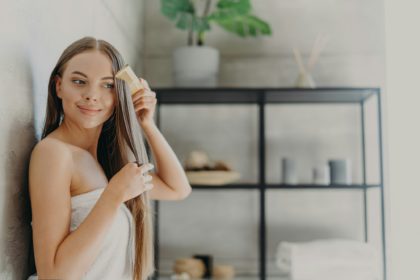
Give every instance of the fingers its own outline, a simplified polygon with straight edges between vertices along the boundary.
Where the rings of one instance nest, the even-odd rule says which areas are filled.
[[[140,82],[143,84],[146,89],[150,90],[150,87],[147,81],[142,78],[140,78]]]
[[[154,185],[151,182],[153,178],[151,175],[147,175],[143,177],[144,189],[146,191],[147,191],[153,188]]]
[[[144,187],[144,191],[147,191],[153,188],[153,184],[151,183],[153,179],[153,176],[148,174],[144,174],[148,171],[149,171],[154,168],[154,165],[150,163],[146,163],[137,168],[138,175],[139,173],[141,177],[140,181],[141,180],[142,182]],[[139,162],[135,162],[132,164],[136,164]]]
[[[136,114],[142,110],[147,110],[145,111],[149,110],[153,111],[154,109],[154,105],[155,107],[156,102],[146,102],[148,103],[135,104],[134,106],[134,110],[136,113]]]
[[[153,101],[151,102],[144,102],[140,104],[135,104],[134,106],[135,112],[137,112],[141,110],[142,109],[146,109],[153,108],[153,106],[157,103]]]
[[[147,191],[153,188],[155,186],[151,183],[153,178],[151,175],[145,175],[147,176],[143,176],[144,191]]]
[[[139,97],[135,97],[135,99],[133,99],[134,106],[135,105],[137,105],[143,103],[154,103],[157,99],[155,97],[151,96],[143,96]]]
[[[150,163],[146,163],[148,164],[142,164],[144,165],[140,166],[140,173],[143,174],[153,169],[154,167],[154,165]]]
[[[154,187],[153,184],[145,184],[145,191],[147,191],[153,188]]]
[[[142,99],[149,100],[157,99],[156,98],[156,93],[153,91],[138,91],[132,95],[132,101],[135,102]]]
[[[153,177],[150,175],[145,175],[147,176],[143,176],[143,183],[150,183],[152,181]]]
[[[138,161],[135,161],[128,164],[135,168],[138,173],[143,175],[145,173],[153,169],[154,167],[155,166],[151,163],[140,164]]]
[[[132,95],[133,101],[135,101],[144,96],[156,97],[156,93],[152,91],[147,81],[141,78],[139,78],[140,81],[144,88],[139,90]]]

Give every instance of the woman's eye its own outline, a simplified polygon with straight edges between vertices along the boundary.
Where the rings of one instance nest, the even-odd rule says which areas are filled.
[[[76,79],[71,81],[73,81],[73,83],[78,84],[84,84],[85,82],[81,80]]]
[[[114,88],[114,84],[112,83],[107,83],[105,86],[105,87],[110,89]]]

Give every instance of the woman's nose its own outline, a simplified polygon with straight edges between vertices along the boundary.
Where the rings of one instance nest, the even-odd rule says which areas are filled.
[[[84,94],[84,99],[89,100],[96,101],[97,99],[98,92],[92,89],[88,89]]]
[[[97,99],[95,97],[87,96],[86,95],[85,99],[88,100],[96,101]]]

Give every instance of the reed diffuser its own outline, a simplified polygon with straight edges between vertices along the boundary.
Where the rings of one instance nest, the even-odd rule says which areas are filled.
[[[312,71],[318,60],[320,55],[326,44],[328,40],[327,36],[323,35],[318,35],[315,41],[311,51],[310,56],[306,65],[306,67],[303,62],[302,57],[298,49],[293,48],[294,57],[299,69],[299,74],[295,86],[301,88],[315,88],[316,86],[311,74]]]

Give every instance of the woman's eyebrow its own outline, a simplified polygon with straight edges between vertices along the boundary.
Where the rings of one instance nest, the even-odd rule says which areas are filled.
[[[87,75],[79,71],[73,71],[72,74],[78,74],[85,77],[86,78],[88,78]]]
[[[87,78],[89,77],[85,74],[79,71],[73,71],[72,74],[78,74],[85,77],[86,78]],[[115,79],[111,76],[107,76],[109,77],[105,77],[101,78],[101,80],[105,80],[110,79],[114,80]]]

